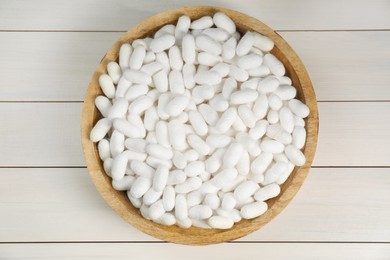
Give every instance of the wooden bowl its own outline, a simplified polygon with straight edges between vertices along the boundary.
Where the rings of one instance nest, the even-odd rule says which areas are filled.
[[[162,240],[183,244],[200,245],[219,243],[239,238],[257,230],[269,222],[284,209],[300,188],[307,175],[313,160],[317,143],[318,131],[318,113],[315,94],[309,77],[305,68],[297,55],[281,36],[261,22],[242,13],[220,7],[204,6],[188,7],[165,11],[147,19],[127,32],[110,48],[101,61],[96,70],[89,85],[85,98],[82,115],[82,141],[84,154],[89,172],[93,181],[101,195],[114,211],[136,228],[150,235]],[[228,230],[202,229],[194,227],[183,229],[177,226],[164,226],[153,222],[142,217],[139,212],[129,201],[125,192],[117,191],[111,186],[111,178],[105,174],[102,162],[99,157],[96,144],[90,141],[89,137],[92,127],[102,117],[94,104],[95,97],[103,94],[98,83],[99,74],[106,73],[106,66],[108,62],[118,60],[119,47],[124,43],[149,36],[166,24],[175,24],[180,16],[187,15],[193,20],[206,15],[212,15],[219,11],[223,12],[233,19],[240,32],[255,31],[267,36],[275,42],[275,47],[271,52],[283,62],[286,68],[287,74],[293,80],[293,85],[297,88],[298,98],[308,105],[310,109],[310,114],[306,120],[307,141],[303,150],[306,157],[306,164],[301,167],[296,167],[288,179],[281,187],[281,192],[279,196],[268,201],[269,208],[266,213],[252,220],[243,220],[235,224],[233,228]]]

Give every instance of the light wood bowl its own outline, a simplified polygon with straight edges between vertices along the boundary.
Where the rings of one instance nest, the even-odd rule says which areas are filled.
[[[101,61],[96,70],[89,85],[85,98],[82,115],[82,141],[84,154],[89,172],[93,181],[101,195],[114,211],[132,225],[143,232],[159,239],[180,244],[201,245],[219,243],[240,238],[257,230],[269,222],[283,210],[298,191],[307,175],[312,163],[316,149],[318,133],[318,112],[315,94],[310,79],[304,66],[298,56],[283,38],[263,23],[245,14],[224,8],[208,6],[196,6],[165,11],[147,19],[127,32],[110,48]],[[118,60],[119,47],[124,43],[149,36],[166,24],[175,24],[180,16],[187,15],[193,20],[206,15],[212,15],[220,10],[233,19],[240,32],[255,31],[267,36],[275,42],[275,46],[271,53],[278,57],[284,64],[288,75],[293,80],[293,85],[297,88],[298,98],[308,105],[310,109],[310,114],[306,121],[307,138],[304,153],[307,159],[305,165],[301,167],[296,167],[288,179],[281,187],[281,192],[279,196],[268,201],[269,208],[266,213],[252,220],[243,220],[235,224],[233,228],[228,230],[204,229],[192,227],[188,229],[183,229],[177,226],[164,226],[145,219],[140,215],[139,210],[132,206],[125,192],[116,191],[111,184],[111,178],[105,174],[102,162],[99,157],[96,144],[90,141],[89,137],[92,127],[102,117],[94,104],[95,97],[103,94],[98,83],[99,74],[106,73],[106,66],[108,62]]]

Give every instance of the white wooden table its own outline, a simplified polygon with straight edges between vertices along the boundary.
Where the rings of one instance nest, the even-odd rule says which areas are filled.
[[[133,256],[145,259],[390,259],[390,0],[264,1],[255,0],[243,1],[201,0],[197,1],[85,0],[52,1],[46,0],[0,0],[0,259],[128,259]],[[144,234],[130,226],[107,206],[94,187],[86,169],[80,142],[80,127],[82,100],[92,73],[105,52],[122,33],[149,16],[166,9],[193,4],[218,5],[244,12],[259,19],[280,33],[300,55],[310,74],[317,94],[320,116],[320,130],[317,155],[308,178],[292,203],[272,222],[260,230],[237,241],[213,246],[193,247],[164,243]]]

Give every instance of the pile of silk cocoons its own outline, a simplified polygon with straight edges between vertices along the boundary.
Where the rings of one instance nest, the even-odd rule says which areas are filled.
[[[229,229],[242,219],[256,218],[268,210],[267,200],[279,196],[280,186],[285,182],[295,167],[305,165],[305,157],[301,150],[305,146],[306,135],[304,118],[309,115],[309,108],[296,97],[296,90],[290,78],[286,76],[282,62],[268,52],[275,46],[272,40],[256,32],[246,32],[243,36],[238,32],[234,22],[224,13],[219,12],[211,16],[205,16],[193,21],[187,16],[181,16],[176,25],[168,24],[161,28],[151,37],[135,40],[130,44],[125,42],[120,48],[118,62],[112,61],[107,64],[107,74],[100,75],[99,84],[104,95],[96,97],[95,103],[102,116],[90,132],[90,139],[98,144],[99,155],[104,164],[105,171],[112,179],[113,189],[126,192],[131,204],[140,210],[143,217],[164,225],[177,225],[183,228],[195,227],[204,228]]]

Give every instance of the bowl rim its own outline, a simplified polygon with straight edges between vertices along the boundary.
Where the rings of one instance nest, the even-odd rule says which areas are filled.
[[[81,133],[83,152],[89,173],[97,189],[108,205],[119,215],[129,223],[143,232],[159,239],[175,243],[191,245],[202,245],[220,243],[240,238],[259,229],[273,219],[288,205],[303,183],[309,171],[314,158],[317,144],[319,127],[318,110],[315,93],[309,76],[303,64],[297,54],[279,34],[260,21],[250,16],[234,10],[213,6],[190,6],[165,11],[152,16],[133,27],[123,35],[107,52],[101,60],[93,75],[86,92],[82,112]],[[99,157],[96,144],[89,140],[90,131],[100,115],[95,106],[94,100],[97,95],[102,94],[98,82],[99,75],[106,72],[107,63],[117,59],[120,46],[125,42],[131,42],[136,39],[149,35],[166,24],[174,22],[182,15],[188,15],[193,19],[207,15],[211,15],[217,12],[223,12],[233,19],[238,28],[256,31],[271,38],[275,42],[275,46],[271,53],[281,59],[287,70],[292,72],[291,77],[295,86],[299,84],[302,89],[297,89],[301,98],[310,109],[310,115],[305,119],[307,136],[304,152],[306,159],[306,164],[300,167],[295,167],[293,172],[282,186],[282,190],[278,197],[268,201],[271,206],[262,216],[249,220],[240,220],[233,228],[226,230],[191,228],[185,229],[175,226],[164,226],[143,218],[140,214],[138,209],[134,208],[123,192],[116,191],[111,184],[111,178],[105,174],[102,163]]]

